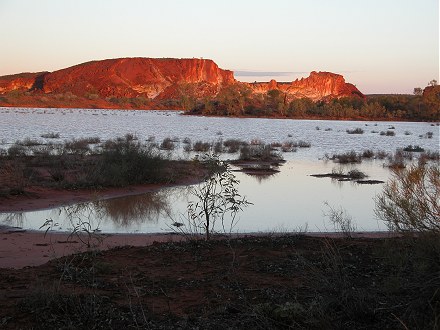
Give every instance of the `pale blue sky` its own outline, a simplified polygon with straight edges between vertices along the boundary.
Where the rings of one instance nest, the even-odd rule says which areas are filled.
[[[364,93],[412,93],[414,87],[425,87],[431,79],[439,79],[439,0],[221,0],[216,1],[194,0],[0,0],[0,75],[22,72],[52,71],[91,60],[121,57],[200,57],[213,59],[220,67],[237,71],[236,78],[242,81],[266,80],[290,81],[307,75],[311,71],[329,71],[343,74],[347,81],[353,83]]]

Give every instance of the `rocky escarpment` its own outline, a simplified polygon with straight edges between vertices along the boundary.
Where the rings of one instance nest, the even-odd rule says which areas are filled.
[[[363,97],[363,95],[354,85],[347,83],[341,75],[327,72],[312,72],[309,77],[287,83],[278,83],[274,80],[263,83],[241,83],[234,79],[233,71],[220,69],[212,60],[195,58],[189,59],[159,58],[121,58],[89,62],[52,72],[28,73],[0,77],[0,106],[100,107],[105,108],[137,108],[141,109],[156,108],[184,108],[198,100],[216,97],[223,90],[232,86],[246,87],[252,95],[267,94],[268,91],[275,89],[283,93],[286,100],[301,98],[308,98],[314,101],[346,97]],[[10,93],[16,91],[24,93]]]
[[[362,93],[353,85],[345,82],[345,80],[342,75],[326,72],[316,72],[312,71],[309,77],[298,79],[290,83],[277,83],[274,79],[266,83],[249,83],[248,85],[255,94],[265,94],[270,90],[279,90],[285,94],[288,101],[300,98],[308,98],[314,101],[345,97],[364,97]]]
[[[232,71],[219,69],[217,65],[211,60],[197,59],[162,59],[140,58],[124,58],[90,62],[56,71],[45,76],[42,89],[46,93],[57,93],[69,91],[76,95],[87,93],[97,94],[102,97],[134,97],[141,95],[153,99],[157,97],[161,98],[177,96],[178,92],[185,88],[186,84],[198,84],[200,97],[206,94],[213,94],[225,84],[230,84],[235,82]]]
[[[4,76],[0,77],[0,94],[1,94],[17,90],[28,91],[38,88],[41,88],[42,84],[42,80],[48,72],[41,72],[37,73],[23,73],[11,75]]]

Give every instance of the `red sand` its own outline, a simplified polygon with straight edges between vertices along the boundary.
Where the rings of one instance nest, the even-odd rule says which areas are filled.
[[[69,237],[69,233],[49,232],[46,236],[44,232],[23,230],[11,228],[0,228],[0,268],[22,268],[28,266],[35,266],[43,264],[50,260],[75,253],[87,251],[87,245],[81,242],[79,238],[75,236]],[[156,242],[165,242],[182,240],[184,238],[175,234],[101,234],[102,242],[99,246],[100,251],[120,246],[143,246],[150,245]]]
[[[42,265],[50,260],[75,253],[87,251],[87,245],[75,236],[69,237],[69,233],[51,232],[47,233],[36,231],[29,231],[13,228],[0,228],[0,268],[19,268]],[[145,246],[160,242],[180,241],[186,238],[177,234],[168,234],[99,234],[102,241],[97,248],[100,250],[105,250],[120,246]],[[385,238],[393,235],[388,232],[367,232],[363,233],[354,233],[353,237]],[[342,233],[306,233],[306,235],[324,237],[341,237]],[[248,234],[253,236],[260,235],[270,235],[266,233],[256,233]],[[274,236],[287,234],[285,233],[273,234]]]

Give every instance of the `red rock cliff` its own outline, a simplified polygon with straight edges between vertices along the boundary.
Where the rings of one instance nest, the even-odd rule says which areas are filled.
[[[39,95],[43,93],[54,96],[56,103],[48,106],[88,106],[80,103],[80,98],[87,99],[92,95],[94,100],[100,97],[101,101],[108,97],[124,97],[131,98],[142,96],[158,100],[178,100],[186,94],[198,98],[207,96],[214,97],[224,87],[235,84],[242,84],[247,86],[256,94],[266,93],[270,90],[277,89],[286,94],[286,100],[291,100],[297,98],[309,98],[315,101],[344,97],[363,97],[362,93],[353,85],[346,82],[341,75],[327,72],[312,72],[309,77],[294,81],[290,83],[277,83],[274,79],[267,83],[241,83],[235,80],[232,71],[220,69],[212,60],[200,59],[182,59],[164,58],[160,59],[146,58],[120,58],[88,62],[50,73],[46,72],[38,73],[27,73],[0,77],[0,95],[15,90],[36,92],[26,96],[28,104],[32,104],[32,95]],[[68,98],[69,103],[64,104],[62,98],[56,96],[68,92],[80,97],[76,99]],[[17,99],[14,104],[19,105],[21,101]],[[108,106],[101,102],[96,106]],[[40,96],[39,106],[43,105]]]
[[[16,90],[30,90],[33,88],[35,88],[38,83],[40,77],[44,76],[48,72],[41,72],[39,73],[23,73],[5,76],[0,77],[0,94]]]
[[[267,83],[249,83],[248,85],[256,94],[266,93],[270,90],[277,89],[281,91],[287,95],[288,101],[297,98],[308,98],[315,101],[335,98],[348,97],[364,97],[362,93],[353,85],[345,82],[345,80],[342,75],[326,72],[313,72],[306,78],[298,79],[290,83],[277,83],[274,79]]]
[[[196,59],[162,59],[140,58],[124,58],[90,62],[53,72],[44,77],[43,89],[44,93],[63,92],[69,91],[78,95],[84,95],[84,93],[94,93],[104,97],[110,96],[123,97],[134,97],[141,94],[150,98],[156,98],[169,88],[176,89],[183,84],[202,84],[201,89],[203,95],[203,89],[216,90],[225,85],[235,82],[232,71],[220,69],[212,60]]]

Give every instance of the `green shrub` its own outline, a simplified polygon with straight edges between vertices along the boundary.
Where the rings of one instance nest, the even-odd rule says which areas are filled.
[[[387,224],[390,229],[400,232],[431,232],[440,233],[440,223],[439,219],[440,209],[440,168],[435,164],[430,166],[426,165],[412,165],[407,169],[394,171],[393,177],[385,186],[382,194],[376,197],[376,205],[375,212],[377,216]]]
[[[89,175],[89,181],[95,184],[107,186],[124,186],[132,184],[151,183],[161,182],[166,180],[164,173],[164,158],[150,145],[142,145],[138,142],[126,138],[122,140],[115,140],[104,144],[101,157],[95,171]]]

